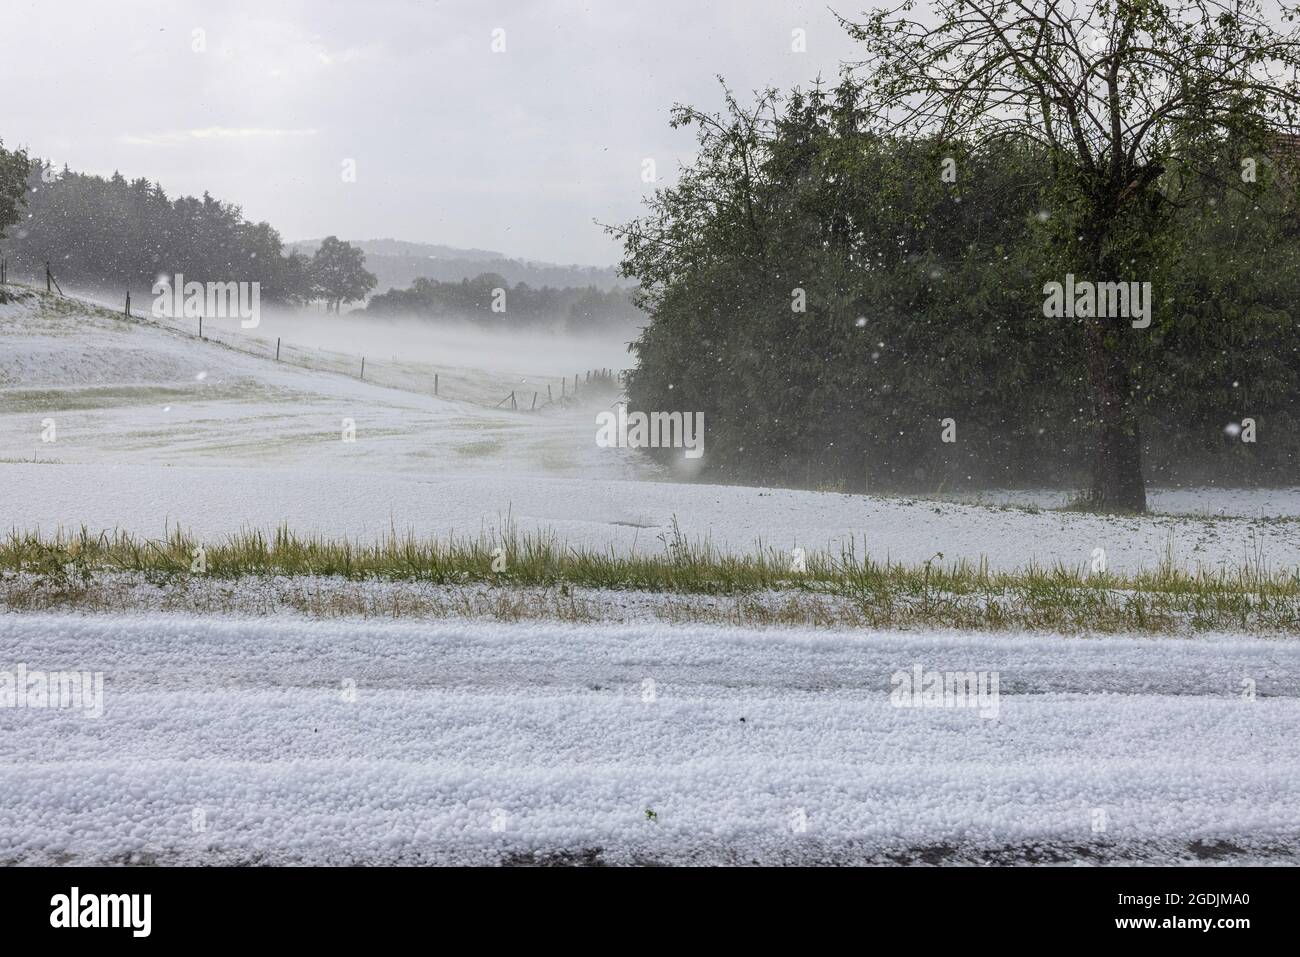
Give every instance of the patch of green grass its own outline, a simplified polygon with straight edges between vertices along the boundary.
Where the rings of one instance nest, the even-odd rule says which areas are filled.
[[[459,455],[467,457],[476,457],[496,454],[504,448],[504,439],[487,439],[454,446],[454,451]]]
[[[81,386],[61,389],[39,388],[23,388],[8,390],[5,394],[6,412],[25,412],[34,413],[76,411],[192,401],[195,397],[195,390],[163,386],[112,385],[108,386]]]
[[[1168,557],[1157,569],[1133,575],[1093,574],[1063,566],[994,573],[985,562],[945,562],[941,553],[916,566],[858,557],[851,546],[837,553],[808,552],[805,571],[794,571],[786,552],[761,548],[746,556],[719,552],[708,543],[688,542],[676,526],[660,538],[661,549],[649,555],[573,548],[546,534],[520,534],[507,519],[501,533],[440,540],[390,534],[375,544],[299,536],[283,526],[271,535],[250,531],[207,543],[177,531],[158,541],[123,534],[59,533],[52,537],[13,533],[0,544],[0,574],[34,576],[54,589],[72,588],[101,572],[133,572],[156,584],[183,584],[197,578],[233,580],[251,576],[334,577],[356,581],[373,579],[455,586],[483,583],[560,590],[577,587],[731,598],[737,621],[884,626],[932,626],[991,629],[1026,628],[1073,632],[1245,630],[1259,633],[1300,630],[1300,570],[1270,571],[1258,556],[1238,569],[1188,571]]]

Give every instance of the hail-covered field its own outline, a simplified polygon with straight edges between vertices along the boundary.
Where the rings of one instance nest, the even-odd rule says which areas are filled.
[[[234,320],[208,329],[222,341],[199,341],[190,330],[130,319],[76,302],[45,299],[0,305],[0,482],[0,528],[26,530],[121,530],[155,538],[178,526],[204,539],[285,525],[299,532],[364,541],[410,532],[423,536],[478,533],[509,520],[522,532],[546,530],[574,546],[661,552],[674,523],[685,538],[739,553],[765,548],[838,551],[852,542],[858,553],[910,563],[932,559],[986,561],[994,568],[1083,567],[1101,547],[1112,571],[1136,571],[1173,560],[1187,568],[1300,565],[1300,490],[1153,490],[1151,517],[1115,518],[1051,508],[1061,493],[988,493],[977,503],[697,484],[626,449],[596,447],[596,415],[616,402],[617,391],[579,383],[577,402],[544,404],[547,386],[558,399],[563,365],[627,362],[618,342],[540,350],[501,337],[483,340],[472,353],[464,340],[451,335],[447,351],[461,366],[439,363],[436,333],[425,333],[428,362],[370,360],[370,380],[361,380],[355,356],[293,346],[294,361],[344,369],[330,372],[272,360],[274,330],[241,331]],[[513,390],[520,410],[491,408]],[[432,395],[434,373],[441,368],[440,397]],[[540,392],[541,410],[527,408]]]
[[[630,624],[209,615],[149,613],[33,614],[10,609],[0,615],[0,704],[18,672],[103,674],[101,707],[0,707],[0,862],[552,861],[1293,861],[1300,837],[1300,652],[1291,634],[1163,637],[722,627],[659,622],[642,613]],[[910,563],[967,559],[998,569],[1084,566],[1103,548],[1110,570],[1284,568],[1300,566],[1300,492],[1154,491],[1152,516],[1115,519],[1059,509],[1054,494],[987,496],[970,503],[711,485],[595,443],[595,415],[617,401],[616,389],[572,381],[574,372],[627,365],[621,343],[474,343],[424,330],[410,351],[389,347],[392,329],[351,340],[294,341],[301,324],[284,320],[281,363],[273,360],[275,324],[245,333],[232,324],[206,330],[216,341],[72,301],[32,297],[0,305],[0,524],[7,532],[128,531],[146,540],[180,527],[202,542],[257,528],[372,542],[394,532],[422,537],[541,530],[573,548],[660,553],[681,537],[729,552],[854,549],[857,555]]]
[[[197,620],[187,617],[93,618],[0,616],[0,653],[57,668],[105,670],[102,717],[26,709],[5,714],[0,861],[192,863],[587,861],[660,862],[1286,861],[1295,847],[1300,774],[1299,645],[1216,636],[1193,642],[926,633],[839,633],[652,625],[615,627],[539,624]],[[926,673],[959,667],[976,675],[972,707],[894,707],[891,698],[919,666]],[[1259,676],[1254,701],[1236,694],[1245,675]]]

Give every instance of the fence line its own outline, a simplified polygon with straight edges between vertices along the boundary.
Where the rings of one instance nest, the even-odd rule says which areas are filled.
[[[326,360],[313,362],[306,352],[308,347],[296,347],[276,336],[273,355],[270,343],[251,337],[231,338],[202,329],[202,317],[198,317],[197,332],[189,332],[206,342],[228,348],[240,353],[315,371],[357,376],[374,384],[428,395],[408,381],[401,384],[375,376],[375,362],[371,362],[371,377],[366,379],[366,357],[324,349],[313,349],[320,356],[338,356],[337,363]],[[618,388],[622,377],[609,367],[575,372],[570,390],[566,375],[559,377],[561,396],[556,400],[550,381],[546,384],[547,399],[540,403],[540,390],[534,392],[530,405],[523,411],[537,412],[552,406],[569,404],[577,398],[580,384],[585,380],[584,393],[588,387]],[[185,334],[184,320],[168,322],[159,317],[133,309],[129,287],[125,293],[123,315],[146,322],[172,333]],[[101,308],[108,308],[103,302],[77,295],[69,295],[62,290],[47,262],[45,272],[47,292],[56,292],[64,298]],[[492,407],[500,408],[508,402],[512,411],[520,411],[517,390],[513,390]],[[433,373],[433,396],[443,398],[439,371]],[[0,282],[9,283],[7,262],[0,259]],[[459,400],[482,405],[488,400],[477,401],[469,396]],[[359,373],[348,371],[349,366],[356,371],[359,358]]]
[[[585,379],[588,385],[594,384],[598,386],[603,383],[610,387],[615,386],[618,381],[617,375],[611,369],[604,368],[595,370],[586,370]],[[554,399],[550,383],[547,387],[548,399],[539,407],[540,390],[534,391],[528,412],[537,411],[548,406],[557,404]],[[578,396],[578,382],[584,373],[575,373],[573,391],[570,396],[563,393],[563,386],[568,377],[562,378],[562,395],[560,404],[565,404]],[[511,405],[511,410],[518,410],[517,390],[513,390],[496,404],[493,408],[500,408],[508,401]]]
[[[44,277],[47,294],[56,290],[61,297],[68,298],[75,298],[66,296],[53,275],[48,261],[45,261]],[[8,268],[7,257],[0,259],[0,284],[26,285],[18,282],[11,282],[8,278]]]

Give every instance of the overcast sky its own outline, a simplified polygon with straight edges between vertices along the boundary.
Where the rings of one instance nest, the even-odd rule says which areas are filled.
[[[854,49],[825,3],[800,0],[461,0],[155,0],[4,0],[9,33],[0,62],[0,139],[76,170],[159,180],[171,196],[204,191],[242,205],[248,219],[270,221],[288,241],[330,234],[356,239],[385,237],[487,248],[530,259],[603,265],[616,261],[618,248],[591,220],[621,222],[635,214],[643,191],[642,161],[653,157],[660,177],[670,179],[693,150],[693,133],[668,129],[668,109],[677,101],[713,108],[719,104],[718,73],[737,91],[807,83],[819,73],[832,81]],[[792,52],[793,30],[806,30],[807,53]],[[494,30],[504,30],[504,52],[493,53]],[[355,182],[344,182],[344,161],[355,162]],[[869,4],[856,0],[841,11],[854,15]]]

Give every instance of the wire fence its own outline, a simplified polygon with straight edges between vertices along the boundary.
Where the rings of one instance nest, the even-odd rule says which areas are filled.
[[[569,375],[543,377],[474,372],[455,367],[439,367],[433,363],[389,357],[370,356],[295,344],[281,338],[264,338],[242,328],[231,329],[226,323],[232,320],[214,320],[210,317],[182,318],[155,315],[132,307],[129,290],[120,308],[96,298],[64,293],[47,262],[44,277],[46,292],[103,309],[116,309],[125,317],[255,357],[308,370],[350,376],[377,385],[494,408],[520,412],[537,412],[597,396],[613,395],[622,390],[621,376],[610,368],[589,369]],[[9,280],[7,260],[0,259],[0,283],[31,288],[31,284]]]

